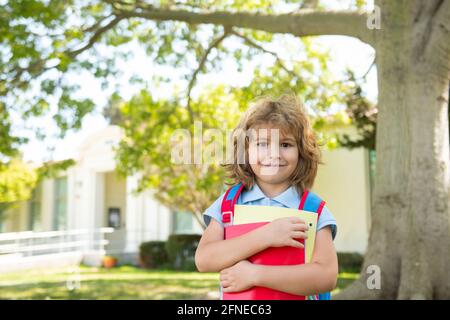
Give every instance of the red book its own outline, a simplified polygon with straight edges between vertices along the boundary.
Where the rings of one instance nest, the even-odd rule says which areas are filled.
[[[296,265],[305,263],[305,251],[303,248],[287,247],[270,247],[254,255],[247,260],[255,264],[268,265]],[[295,295],[263,287],[254,287],[245,291],[232,293],[223,293],[223,300],[305,300],[305,296]],[[259,222],[257,223],[250,223],[230,226],[225,228],[225,239],[230,239],[244,234],[262,226],[270,222]],[[298,240],[304,244],[304,240],[300,239]]]

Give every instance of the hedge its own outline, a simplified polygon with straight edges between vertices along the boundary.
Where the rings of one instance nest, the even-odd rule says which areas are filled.
[[[339,272],[355,272],[359,273],[362,267],[364,256],[358,253],[346,252],[338,252],[337,254],[338,256]]]
[[[150,241],[148,242],[144,242],[140,245],[139,252],[140,263],[143,268],[158,268],[163,267],[167,265],[169,260],[165,247],[165,241]]]
[[[139,252],[141,266],[145,268],[168,268],[177,270],[196,271],[195,260],[195,252],[201,237],[200,235],[190,234],[174,234],[169,236],[168,241],[153,241],[145,242],[140,245]],[[344,252],[338,252],[339,272],[360,272],[364,257],[360,253]]]
[[[174,234],[169,236],[165,246],[168,256],[170,265],[177,270],[196,271],[195,260],[195,252],[201,237],[201,235],[191,234]]]
[[[178,270],[195,271],[197,270],[195,264],[195,252],[201,237],[200,235],[190,234],[174,234],[169,236],[168,241],[155,241],[143,242],[140,246],[139,251],[140,265],[144,268],[154,269],[155,268],[166,268]]]

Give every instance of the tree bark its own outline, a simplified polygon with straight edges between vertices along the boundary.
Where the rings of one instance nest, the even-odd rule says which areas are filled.
[[[450,234],[449,189],[450,183],[448,114],[449,58],[448,49],[442,50],[450,41],[449,36],[448,21],[437,21],[448,13],[439,10],[449,10],[449,1],[406,1],[379,1],[382,17],[382,25],[377,34],[376,46],[379,87],[379,109],[377,128],[377,155],[376,174],[372,212],[372,220],[368,248],[359,280],[337,295],[338,299],[361,298],[366,299],[450,299]],[[381,290],[369,289],[366,282],[369,275],[365,272],[370,265],[378,265],[381,270]],[[441,37],[435,37],[435,33],[441,33]]]
[[[374,38],[374,31],[367,28],[368,15],[366,12],[346,11],[321,11],[306,9],[302,9],[295,13],[273,15],[239,12],[234,13],[226,12],[215,12],[199,13],[182,10],[159,9],[153,7],[143,8],[137,9],[117,9],[117,17],[126,18],[136,17],[159,21],[168,21],[172,20],[181,21],[191,24],[209,24],[222,25],[227,28],[232,27],[237,27],[253,29],[273,33],[283,33],[290,34],[301,37],[304,36],[327,35],[342,35],[355,37],[369,44],[373,44]]]

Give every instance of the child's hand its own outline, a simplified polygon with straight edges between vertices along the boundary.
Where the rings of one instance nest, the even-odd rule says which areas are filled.
[[[265,226],[267,233],[268,231],[267,237],[270,242],[270,246],[275,247],[291,246],[293,247],[302,248],[305,246],[297,240],[303,239],[307,238],[306,232],[309,228],[305,221],[297,217],[287,217],[285,218],[280,218],[273,221]]]
[[[244,291],[251,288],[251,287],[255,286],[255,271],[254,273],[255,266],[250,262],[246,260],[242,260],[236,264],[231,267],[225,269],[220,272],[220,281],[224,292],[237,292]]]

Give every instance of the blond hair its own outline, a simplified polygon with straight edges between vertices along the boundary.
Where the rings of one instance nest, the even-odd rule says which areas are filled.
[[[299,160],[296,168],[290,178],[290,185],[295,186],[300,196],[305,189],[312,189],[317,172],[318,166],[321,162],[321,152],[306,112],[298,98],[291,95],[283,95],[276,99],[269,96],[262,97],[258,99],[250,106],[241,119],[233,132],[233,159],[225,164],[229,179],[232,179],[226,183],[232,185],[240,182],[244,184],[245,189],[248,190],[255,184],[255,175],[248,161],[248,136],[245,137],[245,162],[237,161],[238,150],[237,149],[238,145],[237,141],[250,129],[256,126],[267,124],[279,126],[284,134],[292,134],[296,141],[299,152]]]

